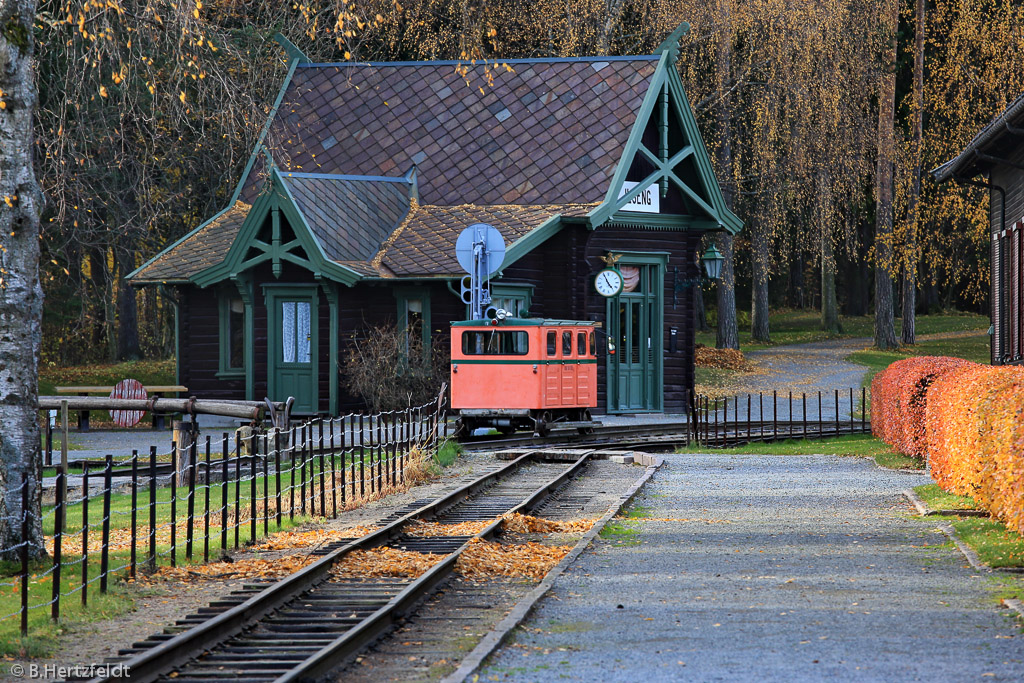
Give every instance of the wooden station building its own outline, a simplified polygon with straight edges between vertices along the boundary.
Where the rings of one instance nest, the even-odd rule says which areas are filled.
[[[932,171],[934,178],[940,182],[949,180],[984,187],[990,192],[989,219],[991,230],[991,255],[990,268],[992,337],[991,342],[991,362],[995,365],[1024,363],[1024,94],[1021,94],[987,126],[979,132],[958,156]]]
[[[390,320],[428,342],[446,338],[449,322],[468,316],[457,290],[463,273],[456,260],[455,239],[471,223],[489,223],[504,235],[508,252],[491,288],[496,305],[521,316],[600,321],[618,353],[599,343],[599,413],[678,412],[686,410],[694,379],[694,283],[698,281],[700,240],[707,231],[738,232],[743,224],[726,206],[675,65],[684,24],[652,56],[561,58],[479,62],[311,63],[293,47],[287,76],[242,178],[225,208],[131,274],[133,285],[171,288],[177,303],[178,379],[200,398],[250,399],[296,397],[295,412],[336,412],[358,404],[344,390],[343,344],[361,327]],[[607,299],[594,291],[594,277],[610,254],[625,277],[623,292]]]

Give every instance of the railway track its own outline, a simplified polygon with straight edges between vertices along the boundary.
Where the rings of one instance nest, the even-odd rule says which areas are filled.
[[[740,445],[745,443],[807,438],[825,438],[862,433],[871,433],[871,422],[866,420],[845,420],[824,422],[793,420],[746,421],[742,420],[699,424],[696,433],[688,421],[673,423],[643,424],[623,426],[596,425],[590,434],[581,434],[575,429],[554,429],[545,437],[527,435],[511,437],[483,436],[468,437],[459,441],[466,450],[485,450],[552,447],[558,445],[577,447],[596,447],[614,442],[616,448],[662,450],[685,446],[698,445],[716,448]]]
[[[503,514],[533,511],[586,467],[596,449],[580,450],[573,462],[545,462],[543,450],[530,451],[462,487],[415,509],[398,510],[381,529],[356,539],[342,539],[318,550],[321,557],[306,568],[275,582],[248,582],[242,589],[178,622],[174,627],[133,645],[117,662],[126,666],[133,681],[207,682],[217,680],[237,680],[250,682],[315,680],[355,657],[361,650],[387,632],[428,597],[452,572],[459,556],[474,538],[490,538],[501,529]],[[354,550],[384,546],[445,556],[418,578],[339,578],[332,576],[332,568]],[[406,535],[407,528],[420,519],[450,524],[467,521],[495,520],[475,536],[422,537]],[[95,683],[116,679],[96,678]]]

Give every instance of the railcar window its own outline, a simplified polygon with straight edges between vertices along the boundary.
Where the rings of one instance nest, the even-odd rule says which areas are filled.
[[[589,340],[590,356],[597,356],[596,349],[596,337],[595,332],[591,331],[588,336],[589,336]]]
[[[548,357],[556,357],[557,341],[557,333],[554,331],[549,331],[547,334],[547,353]]]
[[[465,355],[526,355],[529,349],[528,334],[523,331],[506,331],[495,330],[491,331],[465,331],[462,336],[462,350]]]
[[[572,354],[572,332],[564,331],[562,335],[562,347],[563,357],[570,357]]]
[[[582,357],[587,355],[587,336],[585,332],[579,332],[577,335],[577,350],[578,356]]]

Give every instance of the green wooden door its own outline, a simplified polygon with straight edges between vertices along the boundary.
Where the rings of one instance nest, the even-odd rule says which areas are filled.
[[[315,288],[300,287],[269,290],[267,295],[268,315],[268,387],[271,400],[282,401],[291,396],[295,398],[293,412],[306,413],[316,412],[318,408],[317,383],[317,340],[318,336],[317,315],[317,292]]]
[[[623,264],[619,267],[624,271],[626,286],[623,292],[607,301],[609,337],[615,347],[615,353],[608,356],[608,410],[614,412],[653,412],[661,409],[662,401],[662,326],[661,265],[653,263]]]

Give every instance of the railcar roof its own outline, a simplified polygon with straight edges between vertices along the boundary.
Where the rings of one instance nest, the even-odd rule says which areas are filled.
[[[491,320],[476,320],[454,321],[450,324],[454,327],[485,327],[490,330],[500,330],[515,327],[531,326],[558,327],[576,326],[585,327],[600,327],[602,323],[595,321],[587,321],[534,318],[507,318],[494,326]]]

